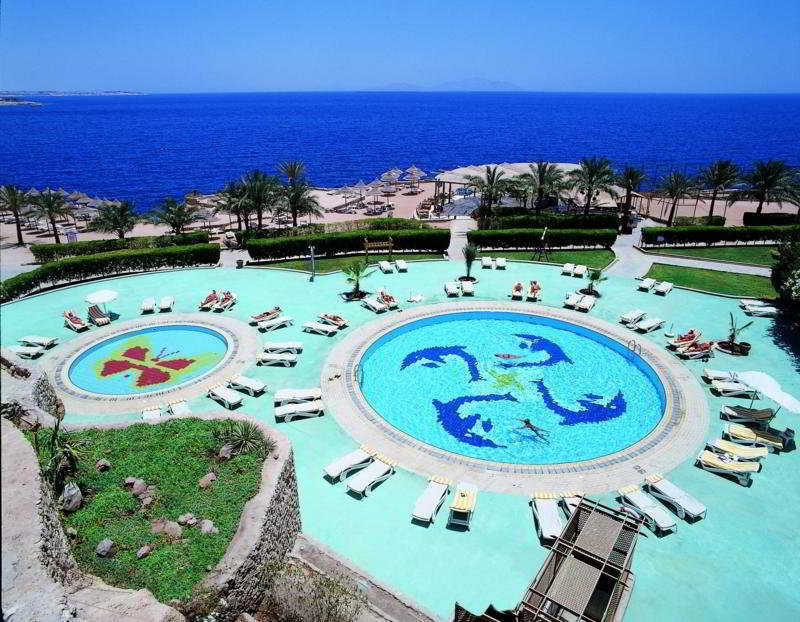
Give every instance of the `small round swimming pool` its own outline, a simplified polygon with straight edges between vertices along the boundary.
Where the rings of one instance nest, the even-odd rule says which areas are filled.
[[[555,464],[588,460],[615,453],[641,440],[655,428],[665,413],[666,395],[660,379],[647,362],[619,343],[586,327],[553,318],[512,312],[477,311],[442,314],[411,322],[382,335],[363,353],[356,373],[362,394],[374,410],[392,426],[422,442],[453,453],[491,461],[522,464]]]
[[[205,327],[187,324],[170,324],[155,326],[123,333],[93,345],[79,354],[71,364],[68,371],[68,378],[75,386],[90,393],[106,395],[126,395],[137,396],[174,387],[209,373],[223,361],[228,350],[228,342],[222,333]]]

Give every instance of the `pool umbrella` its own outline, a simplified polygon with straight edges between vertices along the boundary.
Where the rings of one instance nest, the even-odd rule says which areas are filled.
[[[787,393],[781,388],[780,383],[768,374],[758,371],[735,372],[735,379],[740,382],[746,385],[775,402],[779,405],[779,410],[782,407],[794,413],[800,413],[800,400]]]
[[[367,197],[373,197],[374,200],[369,202],[374,203],[380,203],[379,198],[382,194],[378,188],[369,188],[365,195]]]
[[[107,311],[106,308],[107,303],[111,302],[118,297],[118,292],[108,289],[99,290],[86,296],[86,302],[92,305],[102,305],[104,311]]]

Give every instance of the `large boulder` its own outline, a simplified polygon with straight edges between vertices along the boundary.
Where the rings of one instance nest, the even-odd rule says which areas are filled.
[[[114,543],[110,538],[105,538],[97,545],[96,550],[96,554],[100,557],[106,557],[110,556]]]
[[[163,529],[164,532],[170,539],[175,540],[179,539],[182,535],[182,528],[177,522],[173,521],[168,521],[165,525]]]
[[[218,528],[214,525],[212,521],[208,519],[205,519],[200,522],[200,528],[202,533],[207,534],[214,534],[219,533]]]
[[[65,512],[73,512],[80,508],[82,501],[82,494],[77,484],[70,482],[65,487],[58,501]]]

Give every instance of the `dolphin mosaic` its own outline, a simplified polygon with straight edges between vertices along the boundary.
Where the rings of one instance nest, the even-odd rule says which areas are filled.
[[[621,390],[612,398],[604,403],[599,401],[600,397],[595,394],[585,394],[584,398],[576,401],[583,407],[579,410],[573,410],[563,407],[554,400],[551,393],[542,380],[533,380],[531,383],[535,384],[543,399],[545,406],[562,417],[561,425],[574,425],[584,423],[595,423],[609,420],[619,417],[626,411],[627,405]]]
[[[470,382],[474,382],[482,380],[478,366],[477,359],[472,355],[466,352],[466,346],[448,346],[446,347],[431,347],[418,350],[412,352],[405,357],[400,368],[402,370],[418,362],[422,362],[422,366],[434,368],[438,367],[444,363],[444,357],[449,356],[455,356],[460,358],[466,363],[470,376]]]
[[[561,362],[570,363],[574,363],[556,343],[540,336],[529,334],[513,334],[523,341],[518,345],[522,349],[528,349],[531,353],[544,352],[549,356],[544,360],[532,362],[531,361],[499,363],[499,366],[505,368],[526,368],[547,366],[551,366]]]
[[[462,442],[478,447],[502,448],[507,446],[498,444],[473,430],[475,424],[481,421],[482,415],[477,413],[463,416],[458,412],[464,404],[475,402],[512,401],[519,402],[510,392],[505,394],[493,394],[458,397],[446,402],[442,402],[434,399],[432,403],[437,412],[437,419],[443,429],[456,439]],[[490,419],[485,419],[481,422],[481,426],[486,433],[493,427]]]

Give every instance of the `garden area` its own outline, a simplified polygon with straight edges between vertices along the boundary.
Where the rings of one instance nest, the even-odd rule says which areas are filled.
[[[682,248],[660,248],[656,251],[661,254],[684,256],[715,261],[727,261],[768,266],[772,265],[775,260],[773,253],[777,247],[773,246],[724,246],[712,247]]]
[[[768,277],[707,269],[654,263],[645,276],[660,281],[668,281],[679,286],[715,293],[752,298],[776,298],[777,293]]]
[[[559,264],[567,263],[582,264],[594,269],[605,269],[615,258],[614,252],[609,249],[564,249],[562,250],[549,250],[547,254],[547,259],[542,259],[542,261]],[[532,251],[528,250],[522,251],[517,250],[515,251],[497,251],[496,256],[504,257],[510,260],[525,260],[530,261],[534,260]],[[495,256],[489,250],[485,253],[490,256]]]
[[[315,259],[316,272],[321,274],[334,272],[343,269],[357,259],[365,259],[363,253],[359,255],[349,255],[330,257],[319,257]],[[384,253],[370,253],[366,258],[371,265],[376,265],[381,261],[392,261],[398,259],[402,259],[407,261],[441,259],[443,258],[443,253],[395,253],[391,256]],[[269,268],[285,268],[309,272],[311,271],[310,258],[275,261],[263,267]]]

